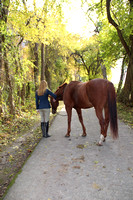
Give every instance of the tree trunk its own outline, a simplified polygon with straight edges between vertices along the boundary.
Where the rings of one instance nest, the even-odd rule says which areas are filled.
[[[106,0],[107,16],[109,23],[111,23],[116,29],[121,42],[129,58],[129,62],[127,72],[125,84],[121,94],[120,93],[119,100],[126,104],[127,104],[131,99],[133,104],[133,35],[130,35],[129,40],[130,40],[129,45],[128,47],[128,43],[127,45],[126,41],[123,36],[122,32],[119,27],[117,23],[112,19],[110,11],[111,10],[110,5],[111,0]],[[133,9],[133,0],[130,0],[130,13],[128,14],[132,13]]]
[[[130,65],[131,69],[131,99],[130,99],[133,106],[133,35],[132,35],[130,36],[131,46],[131,54],[129,63],[131,66]],[[132,1],[132,12],[133,10],[133,0]],[[131,33],[133,34],[133,32]]]
[[[48,58],[48,47],[46,44],[45,49],[45,77],[49,88],[51,89],[51,74],[49,70],[51,64]]]
[[[20,110],[21,104],[21,90],[19,84],[17,84],[17,103]]]
[[[25,106],[23,105],[25,105],[25,101],[26,91],[26,84],[24,83],[21,90],[21,105]]]
[[[130,103],[130,105],[133,105],[133,37],[130,37],[131,45],[131,53],[129,57],[129,62],[127,72],[125,83],[124,87],[121,94],[120,95],[119,100],[120,98],[120,101],[126,104]]]
[[[51,89],[51,75],[49,71],[50,63],[46,65],[45,68],[45,75],[47,83],[49,88]]]
[[[42,80],[46,79],[44,77],[45,70],[45,66],[44,53],[44,44],[42,42],[41,47],[41,80]]]
[[[9,112],[11,115],[15,115],[15,109],[13,101],[13,92],[11,80],[10,76],[8,63],[7,58],[6,52],[4,52],[4,65],[6,77],[7,88],[8,94],[8,100]],[[6,51],[5,49],[4,51]]]
[[[3,111],[2,110],[2,87],[3,83],[2,78],[2,36],[0,32],[0,118]],[[1,15],[1,11],[0,9],[0,13]],[[0,2],[1,4],[1,0]]]
[[[26,86],[26,98],[27,100],[30,96],[30,82],[28,82]]]
[[[3,60],[2,55],[2,50],[3,36],[1,32],[0,33],[0,118],[2,113],[3,113],[2,104],[2,91],[3,85],[2,76],[3,78],[2,73]],[[3,13],[4,9],[2,6],[2,1],[0,0],[0,20],[3,20],[3,22],[5,22],[4,19],[5,18],[4,15],[4,11]]]
[[[126,55],[125,55],[122,62],[121,70],[121,74],[119,82],[117,92],[118,97],[119,96],[121,91],[123,82],[124,76],[125,65]]]
[[[128,104],[131,98],[130,99],[131,95],[131,83],[132,77],[131,68],[132,66],[133,67],[132,65],[131,67],[131,62],[129,60],[129,65],[128,66],[126,78],[124,86],[121,93],[120,94],[118,100],[123,103],[126,104]]]
[[[105,64],[104,66],[101,62],[101,66],[102,74],[104,79],[107,79],[107,75],[106,70]]]
[[[35,64],[34,71],[34,78],[35,90],[37,90],[39,83],[38,77],[39,73],[38,60],[38,43],[35,43],[34,52],[34,66]]]
[[[15,115],[15,109],[13,101],[13,90],[11,80],[9,69],[7,54],[7,49],[5,46],[3,49],[3,60],[5,72],[6,78],[6,82],[8,94],[8,101],[7,103],[9,107],[9,112],[11,115]],[[2,7],[1,10],[1,20],[2,18],[4,25],[5,23],[5,28],[4,26],[5,30],[7,28],[6,26],[7,22],[8,10],[10,4],[10,0],[8,0],[6,1],[0,2],[1,4],[0,6]],[[3,34],[1,34],[1,45],[5,43],[5,35]],[[2,53],[1,51],[0,53]]]

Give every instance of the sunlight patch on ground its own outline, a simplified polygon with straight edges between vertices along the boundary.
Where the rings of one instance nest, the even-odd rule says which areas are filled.
[[[111,82],[114,84],[118,84],[120,79],[121,69],[120,71],[120,66],[118,66],[116,67],[111,69],[112,75]]]
[[[66,111],[65,108],[65,106],[62,106],[64,107],[60,110],[62,111]]]

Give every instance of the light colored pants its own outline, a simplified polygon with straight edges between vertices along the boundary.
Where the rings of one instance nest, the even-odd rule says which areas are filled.
[[[49,108],[47,109],[39,109],[39,111],[41,118],[41,122],[48,122],[49,120],[50,113],[50,109]]]

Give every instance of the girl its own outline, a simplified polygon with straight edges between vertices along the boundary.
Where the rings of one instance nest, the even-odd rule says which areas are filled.
[[[36,92],[36,96],[35,94],[36,100],[36,107],[37,111],[39,111],[41,118],[41,127],[42,133],[44,138],[50,137],[49,133],[48,135],[49,124],[50,108],[51,107],[49,102],[48,97],[49,95],[53,97],[55,99],[56,99],[56,95],[53,93],[48,89],[47,88],[47,82],[44,80],[42,80],[40,84],[39,88]]]

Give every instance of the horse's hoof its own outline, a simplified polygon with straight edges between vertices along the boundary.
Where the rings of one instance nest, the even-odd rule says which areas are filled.
[[[103,144],[98,142],[97,145],[98,146],[103,146]]]
[[[67,137],[67,138],[71,136],[66,134],[65,137]]]
[[[86,137],[86,134],[83,134],[82,137]]]

